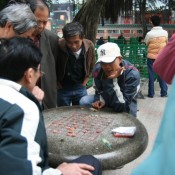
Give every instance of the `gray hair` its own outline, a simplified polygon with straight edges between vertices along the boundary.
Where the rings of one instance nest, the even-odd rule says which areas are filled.
[[[17,4],[12,4],[0,11],[0,27],[5,27],[5,26],[7,22],[11,23],[12,26],[15,33],[18,34],[22,34],[26,32],[30,29],[32,28],[36,28],[37,26],[37,22],[35,16],[28,5],[24,4],[19,4],[15,3]]]
[[[84,34],[83,26],[78,22],[72,22],[68,23],[64,26],[62,30],[63,32],[63,37],[66,38],[78,35],[81,37],[79,38],[83,38]]]

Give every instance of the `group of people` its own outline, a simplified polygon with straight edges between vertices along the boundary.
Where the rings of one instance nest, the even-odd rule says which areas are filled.
[[[40,69],[44,72],[44,75],[40,77],[32,91],[33,95],[39,100],[42,105],[43,109],[55,108],[56,107],[74,105],[79,105],[81,98],[87,95],[86,85],[91,74],[98,71],[94,70],[95,64],[97,65],[102,64],[109,65],[108,56],[103,55],[106,60],[98,61],[99,64],[96,64],[94,44],[90,40],[86,39],[84,33],[82,25],[78,22],[72,22],[65,25],[63,29],[63,38],[59,39],[57,35],[45,29],[49,16],[49,7],[43,0],[31,0],[29,4],[30,6],[23,4],[13,4],[3,9],[0,13],[0,18],[1,22],[0,29],[0,38],[10,38],[19,35],[22,37],[30,38],[36,46],[40,49],[43,56],[42,57]],[[129,68],[138,73],[138,71],[132,66],[126,66],[123,60],[118,46],[111,43],[111,50],[105,52],[111,52],[115,58],[110,62],[110,71],[116,72],[118,74],[112,78],[124,77],[119,86],[124,86],[123,82],[126,84],[127,78],[125,74]],[[124,95],[123,100],[121,100],[122,105],[127,105],[122,109],[118,110],[115,109],[116,112],[128,112],[129,114],[130,109],[129,107],[132,100],[136,96],[134,91],[134,96],[130,95]],[[120,61],[118,67],[112,66],[111,65],[117,57],[120,57]],[[114,87],[116,93],[119,94],[124,92],[125,87],[118,88]],[[99,48],[98,50],[99,54],[105,49]],[[103,48],[108,49],[108,45],[103,44]],[[111,104],[106,103],[105,106],[110,106]],[[101,69],[105,70],[104,65]],[[19,9],[25,9],[21,12]],[[105,75],[102,79],[106,79]],[[109,72],[108,70],[103,73]],[[119,75],[118,72],[122,72]],[[136,84],[137,87],[140,84]]]
[[[55,169],[48,166],[48,153],[46,133],[43,119],[42,110],[56,107],[73,105],[92,106],[97,109],[108,107],[117,112],[126,112],[135,118],[137,115],[137,96],[140,86],[140,75],[138,70],[129,62],[123,59],[117,44],[108,42],[101,45],[97,50],[98,58],[96,62],[94,45],[90,40],[86,39],[84,33],[82,25],[78,22],[72,22],[65,25],[63,29],[63,38],[59,39],[57,35],[45,29],[49,16],[49,6],[42,0],[31,0],[28,5],[16,3],[9,5],[0,11],[0,111],[0,156],[2,160],[0,166],[1,175],[22,174],[50,175],[48,174],[62,175],[78,174],[85,175],[99,175],[103,172],[100,162],[94,157],[90,155],[83,155],[79,158],[69,163],[62,163]],[[149,98],[154,96],[152,66],[156,55],[150,54],[148,58],[149,76]],[[94,80],[95,95],[87,95],[86,85],[91,74]],[[167,96],[167,86],[160,78],[161,96]],[[167,36],[165,32],[165,37],[159,34],[159,40],[167,42]],[[154,34],[150,34],[145,39],[147,44],[152,42],[150,38]],[[157,17],[151,21],[155,26],[159,26]],[[161,27],[155,27],[158,36],[157,30]],[[162,49],[166,44],[161,44]]]
[[[48,154],[47,141],[42,110],[47,108],[56,107],[57,103],[57,76],[56,66],[62,63],[63,61],[57,62],[58,50],[58,37],[51,32],[46,30],[45,28],[49,15],[49,9],[46,3],[40,0],[31,1],[30,6],[25,4],[11,4],[0,11],[0,139],[0,154],[1,160],[0,171],[2,175],[12,175],[16,174],[21,175],[27,174],[34,175],[47,175],[51,174],[60,175],[62,174],[67,175],[73,174],[90,175],[102,175],[102,168],[100,162],[96,158],[91,155],[83,155],[76,159],[68,163],[62,163],[56,168],[49,167],[48,162]],[[90,71],[84,72],[83,72],[82,76],[89,75]],[[73,44],[79,45],[79,41],[75,40]],[[92,69],[91,65],[87,65],[88,69]],[[69,45],[72,45],[72,40],[70,38]],[[65,75],[64,75],[58,80],[63,80]],[[71,52],[71,54],[77,51],[76,49]],[[82,62],[82,67],[84,64],[85,58]],[[65,72],[65,67],[61,70]],[[67,56],[67,52],[65,52],[65,56]]]
[[[0,154],[1,160],[0,171],[2,175],[9,174],[35,174],[37,175],[42,174],[46,175],[51,174],[59,175],[82,174],[91,175],[89,174],[100,175],[102,172],[101,162],[91,155],[83,155],[72,162],[59,164],[56,169],[49,167],[48,162],[48,155],[47,140],[42,111],[44,109],[55,108],[56,106],[83,105],[91,105],[95,108],[99,109],[105,106],[109,107],[118,112],[126,112],[136,117],[136,97],[139,87],[140,79],[138,70],[132,66],[129,62],[122,60],[119,47],[113,43],[107,43],[98,49],[99,60],[96,64],[94,45],[90,40],[86,39],[84,33],[82,25],[78,22],[72,22],[65,25],[63,29],[63,38],[59,39],[57,35],[45,29],[49,15],[49,7],[43,0],[32,0],[29,5],[13,3],[9,5],[0,11],[0,109]],[[86,85],[92,72],[95,78],[96,90],[96,94],[89,100],[83,100],[82,98],[88,99]]]

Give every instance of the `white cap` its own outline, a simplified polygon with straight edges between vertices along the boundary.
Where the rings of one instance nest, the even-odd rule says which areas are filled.
[[[116,59],[114,58],[121,56],[120,49],[116,43],[115,43],[108,42],[100,46],[97,50],[98,58],[97,62],[111,63],[112,62]]]

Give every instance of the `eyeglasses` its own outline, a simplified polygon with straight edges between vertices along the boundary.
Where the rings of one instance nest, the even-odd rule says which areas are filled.
[[[39,68],[33,67],[32,67],[34,70],[39,72],[41,76],[45,75],[45,72],[41,71]]]

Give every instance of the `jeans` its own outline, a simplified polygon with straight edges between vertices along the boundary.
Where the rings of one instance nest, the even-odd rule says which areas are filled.
[[[71,161],[70,163],[84,163],[92,166],[96,169],[90,173],[94,174],[92,175],[101,175],[102,173],[102,167],[100,161],[93,156],[91,155],[84,155],[76,159]]]
[[[149,59],[148,57],[147,62],[148,72],[149,76],[148,89],[148,95],[149,97],[153,97],[155,93],[154,89],[154,85],[155,75],[156,75],[153,69],[153,64],[155,60],[153,59]],[[161,89],[160,94],[162,97],[167,95],[168,86],[167,85],[165,81],[163,80],[158,76],[158,79],[159,85]]]
[[[76,84],[78,85],[73,85],[70,87],[64,87],[60,89],[58,89],[57,94],[57,104],[58,108],[60,106],[70,106],[71,104],[74,105],[79,105],[79,101],[83,96],[87,95],[87,92],[86,87],[81,84]]]
[[[80,100],[79,104],[82,106],[91,106],[94,100],[94,95],[89,95],[82,97]]]

